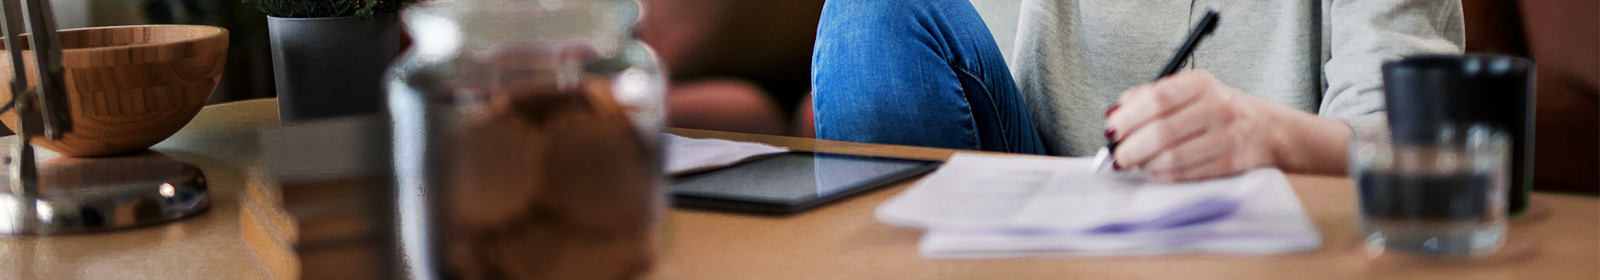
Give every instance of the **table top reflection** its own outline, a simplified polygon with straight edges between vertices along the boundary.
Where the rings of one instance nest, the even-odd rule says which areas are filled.
[[[1600,199],[1534,194],[1530,214],[1512,223],[1507,249],[1491,258],[1472,262],[1438,263],[1367,259],[1358,246],[1354,192],[1347,178],[1290,174],[1289,180],[1324,240],[1321,249],[1299,254],[1252,258],[1199,256],[1195,255],[1127,258],[924,259],[917,255],[918,230],[894,227],[876,221],[872,213],[880,203],[906,189],[914,179],[792,216],[764,216],[670,209],[664,223],[660,258],[652,279],[1206,279],[1600,279]],[[241,202],[247,188],[261,186],[260,129],[278,127],[277,100],[263,99],[207,106],[187,127],[152,149],[200,167],[208,178],[214,200],[209,212],[182,221],[121,231],[49,237],[0,237],[0,279],[266,279],[291,278],[297,274],[295,260],[252,252],[245,233],[253,225],[241,222]],[[939,160],[947,159],[953,150],[867,144],[681,129],[668,130],[687,137],[759,142],[801,150]]]

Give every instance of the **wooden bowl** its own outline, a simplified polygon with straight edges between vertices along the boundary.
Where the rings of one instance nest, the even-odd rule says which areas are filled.
[[[225,62],[229,31],[220,27],[180,25],[145,25],[71,29],[59,31],[63,52],[64,82],[73,128],[58,140],[49,140],[41,135],[33,137],[36,145],[70,156],[99,156],[141,151],[162,141],[186,125],[207,102],[218,83]],[[13,74],[9,55],[0,55],[0,81],[9,81]],[[0,115],[0,122],[15,132],[17,116],[13,110]],[[37,81],[32,54],[29,50],[25,57],[30,85]],[[10,102],[13,92],[0,82],[0,102]]]

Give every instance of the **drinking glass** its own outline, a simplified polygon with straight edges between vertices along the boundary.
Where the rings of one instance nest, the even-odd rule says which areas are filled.
[[[1456,258],[1465,258],[1485,256],[1499,249],[1505,241],[1510,145],[1509,134],[1495,127],[1481,124],[1458,125],[1444,124],[1428,129],[1427,137],[1398,142],[1390,140],[1387,134],[1359,134],[1353,137],[1349,151],[1351,175],[1359,193],[1362,235],[1365,239],[1368,255],[1377,256],[1392,251],[1418,256]]]

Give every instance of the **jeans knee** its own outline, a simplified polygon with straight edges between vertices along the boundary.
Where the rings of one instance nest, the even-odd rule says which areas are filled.
[[[825,3],[820,20],[819,33],[827,28],[876,28],[880,30],[905,30],[901,28],[884,28],[894,25],[922,27],[931,18],[935,17],[944,10],[959,7],[959,5],[971,5],[965,0],[830,0]]]

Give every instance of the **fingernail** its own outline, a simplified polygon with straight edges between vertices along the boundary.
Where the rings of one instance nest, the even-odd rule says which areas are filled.
[[[1104,135],[1106,139],[1110,140],[1114,139],[1115,131],[1113,128],[1108,128],[1104,131]]]
[[[1119,163],[1114,160],[1110,163],[1112,163],[1112,167],[1114,171],[1121,171],[1121,168],[1120,163]]]
[[[1114,111],[1120,107],[1120,104],[1114,104],[1105,112],[1105,116],[1108,118]]]

